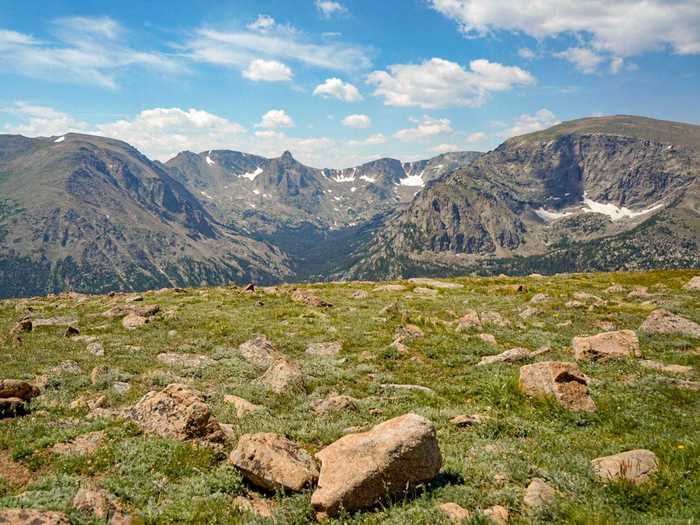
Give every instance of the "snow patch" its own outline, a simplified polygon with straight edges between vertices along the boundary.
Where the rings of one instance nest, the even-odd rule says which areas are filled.
[[[260,174],[264,171],[259,167],[257,167],[253,172],[249,172],[241,174],[240,177],[246,178],[252,181]]]
[[[215,165],[215,162],[210,158],[211,150],[207,155],[205,161],[206,159],[206,163],[210,166]]]
[[[60,143],[64,141],[65,140],[65,136],[62,136],[53,141],[56,143]]]
[[[352,192],[355,192],[357,188],[353,186],[353,187],[350,188],[351,193]]]
[[[419,173],[420,174],[414,175],[408,173],[406,177],[399,180],[399,184],[405,186],[417,186],[424,187],[424,182],[422,176],[423,176],[424,170]]]
[[[354,170],[352,175],[346,176],[341,174],[333,178],[332,180],[339,183],[350,182],[354,182],[355,178],[354,177]]]
[[[363,175],[359,178],[361,179],[371,183],[375,183],[376,182],[376,178],[373,178],[366,175]]]
[[[253,192],[256,195],[260,195],[260,191],[256,189],[254,189]]]
[[[646,209],[635,211],[625,207],[619,207],[612,203],[605,203],[597,202],[589,198],[586,193],[584,193],[583,204],[588,207],[582,210],[587,213],[598,213],[606,215],[614,222],[619,220],[641,216],[656,210],[662,207],[664,203],[658,203]]]
[[[545,208],[540,208],[536,210],[535,209],[535,213],[545,221],[549,222],[568,216],[575,214],[572,212],[558,212],[546,210]]]

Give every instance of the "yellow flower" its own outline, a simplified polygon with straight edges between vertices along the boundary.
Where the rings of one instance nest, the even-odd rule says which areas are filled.
[[[679,449],[683,449],[686,447],[682,444],[678,444],[677,447]]]

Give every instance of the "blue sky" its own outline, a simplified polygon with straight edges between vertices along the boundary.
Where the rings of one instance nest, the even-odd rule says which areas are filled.
[[[700,2],[696,0],[541,0],[534,6],[518,0],[356,0],[108,2],[102,1],[0,1],[0,132],[49,137],[73,130],[125,139],[153,158],[164,160],[184,149],[230,148],[276,157],[287,148],[299,159],[317,167],[346,167],[385,155],[411,161],[451,150],[488,150],[512,135],[537,130],[563,120],[601,114],[634,114],[700,124]]]

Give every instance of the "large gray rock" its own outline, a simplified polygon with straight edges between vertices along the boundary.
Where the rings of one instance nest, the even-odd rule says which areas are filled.
[[[235,450],[230,454],[229,461],[239,469],[255,485],[267,490],[287,490],[297,492],[314,483],[318,478],[319,472],[314,458],[297,444],[283,437],[273,433],[244,434],[240,439]]]
[[[587,386],[588,380],[575,363],[551,361],[545,361],[520,367],[519,385],[522,391],[529,396],[538,397],[553,396],[559,404],[570,410],[592,412],[597,409],[591,397]]]
[[[311,503],[319,517],[335,516],[342,510],[353,511],[373,506],[384,498],[401,494],[417,484],[431,480],[440,471],[442,460],[434,426],[430,421],[412,412],[377,425],[367,432],[345,436],[318,452],[316,456],[321,462],[321,468],[318,487],[312,496]]]

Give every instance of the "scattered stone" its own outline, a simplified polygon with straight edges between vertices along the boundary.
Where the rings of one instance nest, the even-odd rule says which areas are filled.
[[[423,331],[417,326],[413,324],[407,324],[397,328],[395,335],[396,338],[416,338],[423,337],[424,335]]]
[[[185,368],[200,368],[206,366],[212,366],[217,362],[209,357],[204,355],[172,353],[161,353],[157,355],[157,360],[165,364],[172,366],[177,366]]]
[[[626,289],[622,286],[618,284],[613,284],[605,290],[606,293],[611,294],[615,294],[624,293]]]
[[[491,334],[487,333],[482,333],[477,336],[482,342],[483,342],[492,346],[496,346],[497,345],[497,341],[495,337]]]
[[[159,392],[152,391],[148,393],[135,405],[128,412],[128,416],[140,426],[143,431],[157,434],[161,436],[182,440],[200,438],[209,441],[222,441],[224,436],[222,431],[199,392],[185,385],[174,383]]]
[[[58,366],[51,369],[51,373],[60,374],[64,373],[69,374],[80,374],[82,371],[78,363],[72,360],[62,361]]]
[[[272,504],[268,499],[253,496],[249,497],[237,496],[233,500],[233,504],[241,510],[248,512],[260,517],[267,518],[271,518],[273,514],[273,509]]]
[[[133,330],[146,325],[149,321],[149,318],[139,315],[135,313],[130,313],[122,319],[122,326],[128,330]]]
[[[62,512],[52,511],[40,511],[32,509],[21,508],[7,508],[0,510],[0,524],[15,525],[70,525],[70,521],[67,515]]]
[[[240,470],[249,481],[255,485],[266,490],[288,490],[294,492],[298,492],[309,486],[313,485],[320,475],[314,458],[297,444],[279,435],[272,433],[244,434],[239,440],[236,448],[230,454],[229,461]]]
[[[311,343],[307,346],[306,350],[306,354],[315,356],[326,357],[331,357],[339,354],[342,349],[342,343],[338,341],[328,342]]]
[[[413,293],[421,296],[430,297],[437,297],[439,292],[435,289],[431,288],[419,287],[415,287],[412,291],[413,291]]]
[[[28,317],[22,319],[18,321],[11,331],[11,334],[17,334],[21,333],[30,332],[33,330],[33,321]]]
[[[131,386],[128,382],[118,381],[113,383],[112,387],[116,393],[120,394],[118,395],[123,395],[129,392],[131,388]]]
[[[511,363],[527,359],[532,356],[531,352],[528,349],[517,347],[495,355],[485,356],[481,358],[477,366],[481,366],[488,365],[499,362],[504,362]]]
[[[104,365],[100,365],[93,368],[90,374],[91,385],[96,385],[101,382],[105,381],[112,374],[112,370],[108,367]]]
[[[40,394],[39,388],[28,382],[14,379],[4,379],[0,381],[0,398],[16,398],[22,401],[29,402]]]
[[[103,343],[96,341],[98,342],[92,342],[87,345],[87,351],[91,354],[99,357],[104,356],[104,348],[102,344]]]
[[[433,279],[427,278],[412,278],[407,280],[412,283],[418,285],[422,285],[427,287],[441,289],[459,289],[463,288],[463,285],[456,283],[441,281]]]
[[[25,415],[29,412],[29,407],[28,403],[18,398],[12,397],[0,398],[0,419],[17,417]]]
[[[485,417],[477,414],[471,415],[459,415],[454,417],[449,420],[450,423],[458,428],[465,428],[473,426],[482,423],[485,419]]]
[[[401,292],[406,290],[407,288],[406,286],[398,284],[387,284],[385,285],[378,286],[373,289],[374,292]]]
[[[664,309],[657,309],[650,313],[639,329],[649,333],[672,334],[678,334],[692,336],[700,339],[700,325],[684,317],[672,313]]]
[[[359,409],[357,404],[358,400],[350,396],[344,395],[331,395],[322,400],[314,400],[311,404],[312,409],[322,416],[334,412],[353,410],[352,411]]]
[[[546,361],[520,367],[519,386],[526,395],[537,397],[546,396],[552,396],[564,407],[570,410],[592,412],[597,409],[590,395],[588,388],[588,380],[575,363],[551,361]]]
[[[519,312],[519,317],[525,320],[526,320],[534,316],[539,315],[540,311],[536,308],[535,308],[528,306]]]
[[[51,452],[62,455],[88,455],[97,451],[104,440],[105,435],[104,431],[95,431],[79,436],[68,442],[55,444],[50,449]]]
[[[570,308],[581,308],[585,306],[585,304],[579,301],[574,300],[570,300],[565,303],[565,307]]]
[[[598,305],[603,305],[607,303],[601,298],[595,295],[585,292],[577,292],[573,294],[573,299],[579,301],[592,303]]]
[[[428,481],[437,476],[442,464],[442,460],[434,427],[431,421],[412,413],[388,420],[375,426],[367,432],[345,436],[315,454],[321,463],[318,487],[312,496],[311,503],[319,518],[336,515],[342,510],[350,512],[372,506],[385,498],[401,494],[420,483]]]
[[[394,390],[398,390],[417,391],[425,393],[431,395],[435,394],[434,390],[424,386],[419,385],[407,384],[381,384],[380,387],[385,389]]]
[[[370,295],[364,290],[357,290],[350,295],[354,299],[365,299]]]
[[[93,483],[87,483],[82,485],[76,494],[72,502],[72,506],[80,510],[91,512],[99,520],[110,525],[124,525],[132,523],[127,514],[122,510],[121,506],[113,496]]]
[[[537,304],[545,302],[549,299],[548,295],[544,293],[537,293],[531,298],[529,302],[533,304]]]
[[[659,382],[669,384],[684,389],[697,391],[700,390],[700,382],[686,380],[682,379],[665,377],[659,377],[655,379]]]
[[[264,406],[256,405],[240,397],[233,395],[225,395],[223,399],[224,403],[233,404],[236,410],[236,415],[238,418],[242,418],[249,414],[257,412],[264,410]]]
[[[539,478],[534,478],[527,487],[523,499],[524,506],[530,510],[538,510],[546,507],[550,505],[555,501],[557,493],[554,488],[549,485],[543,480]]]
[[[685,290],[690,291],[696,291],[700,290],[700,276],[695,276],[689,280],[682,288]]]
[[[289,360],[282,358],[274,362],[263,375],[259,380],[272,391],[279,394],[286,393],[303,393],[305,390],[305,383],[304,376],[299,366],[295,363]]]
[[[483,511],[483,514],[489,518],[496,525],[506,525],[509,520],[509,514],[508,510],[504,507],[500,505],[495,505],[488,508]]]
[[[250,283],[244,287],[243,290],[244,293],[254,293],[256,290],[255,285],[252,283]]]
[[[688,374],[693,372],[693,366],[688,366],[673,364],[667,364],[652,360],[641,360],[640,365],[645,368],[652,369],[660,371],[669,373],[684,374]]]
[[[252,339],[241,344],[238,349],[241,356],[248,362],[260,368],[267,368],[275,361],[281,358],[282,356],[270,341],[263,335],[259,335]]]
[[[325,301],[321,299],[311,292],[307,290],[299,289],[294,289],[291,295],[291,299],[295,302],[315,307],[330,307],[334,305]]]
[[[33,328],[42,327],[65,326],[70,327],[78,323],[77,319],[73,317],[55,317],[51,318],[42,318],[33,320]]]
[[[637,336],[633,330],[621,330],[620,331],[606,332],[587,337],[574,337],[572,341],[574,356],[577,361],[618,358],[637,357],[641,356],[639,341]]]
[[[492,324],[501,327],[505,327],[510,324],[507,320],[502,317],[500,313],[493,311],[482,312],[479,316],[482,324]]]
[[[600,320],[595,322],[593,326],[597,328],[606,332],[611,332],[616,330],[615,324],[610,321]]]
[[[648,293],[648,288],[646,287],[641,286],[637,286],[626,296],[629,298],[641,298],[645,299],[651,297],[651,294]]]
[[[66,329],[63,336],[69,338],[77,335],[80,334],[80,330],[77,326],[69,325]]]
[[[464,314],[458,321],[457,328],[457,332],[464,331],[474,327],[479,328],[482,324],[478,314],[475,310],[467,310]]]
[[[631,482],[635,484],[640,484],[648,481],[650,475],[657,471],[658,467],[658,461],[656,456],[652,451],[644,449],[636,449],[609,456],[596,458],[591,462],[594,475],[602,481],[618,481],[623,479]]]
[[[471,517],[471,512],[470,512],[459,505],[455,503],[451,502],[447,502],[439,505],[438,504],[436,508],[442,512],[453,523],[461,523]]]

